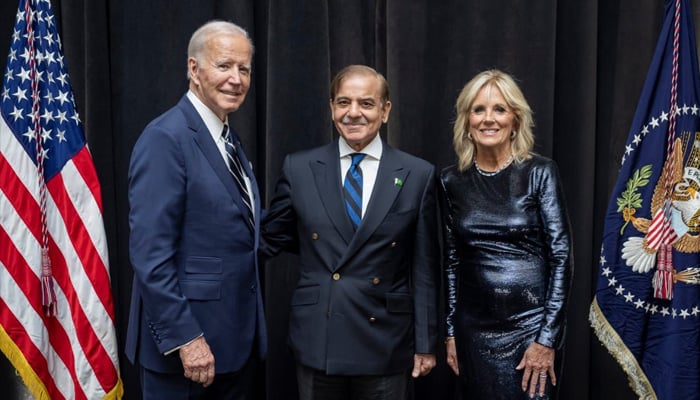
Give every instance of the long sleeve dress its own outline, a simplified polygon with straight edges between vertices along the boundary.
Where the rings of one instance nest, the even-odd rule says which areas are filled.
[[[566,306],[573,269],[570,229],[556,164],[545,157],[534,155],[529,160],[513,164],[496,174],[484,176],[473,165],[461,174],[454,165],[442,171],[441,176],[445,224],[445,250],[448,291],[447,336],[455,336],[460,372],[459,382],[464,396],[469,399],[498,399],[511,400],[529,397],[521,389],[522,371],[515,370],[527,348],[533,341],[556,349],[555,363],[560,377]],[[549,399],[555,397],[548,386]]]

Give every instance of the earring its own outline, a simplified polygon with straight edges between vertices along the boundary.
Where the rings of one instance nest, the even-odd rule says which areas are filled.
[[[468,140],[472,141],[472,137],[471,132],[468,132],[467,135]]]
[[[513,140],[514,140],[517,135],[517,132],[516,131],[512,131],[510,135],[510,139]]]

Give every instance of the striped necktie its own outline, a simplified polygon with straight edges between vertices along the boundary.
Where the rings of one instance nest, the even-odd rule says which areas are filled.
[[[351,155],[352,158],[351,165],[346,174],[344,182],[344,194],[346,210],[355,229],[356,230],[360,223],[362,218],[362,194],[363,184],[362,171],[359,165],[366,155],[362,153],[355,153]]]
[[[237,148],[240,147],[240,142],[235,135],[231,133],[227,125],[225,124],[222,132],[222,136],[227,156],[228,162],[227,161],[228,168],[234,179],[240,191],[242,200],[247,209],[247,216],[246,220],[251,228],[254,229],[253,215],[254,215],[251,203],[251,197],[244,179],[245,174],[238,153]]]

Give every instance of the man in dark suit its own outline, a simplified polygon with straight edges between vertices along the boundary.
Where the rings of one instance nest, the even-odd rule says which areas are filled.
[[[300,400],[376,399],[394,400],[407,398],[410,378],[427,374],[435,364],[434,352],[437,332],[436,287],[438,260],[435,171],[431,164],[390,147],[378,135],[381,125],[387,121],[391,108],[386,80],[371,67],[353,65],[341,70],[332,81],[330,105],[333,121],[341,137],[328,145],[287,156],[268,213],[263,222],[261,248],[267,256],[285,250],[299,252],[301,275],[291,301],[290,342],[296,361]]]
[[[236,136],[228,126],[228,114],[237,110],[244,100],[250,85],[253,46],[246,32],[236,25],[221,21],[206,23],[193,34],[188,47],[189,90],[177,105],[158,117],[147,126],[134,147],[129,172],[130,230],[130,256],[134,272],[131,308],[126,343],[126,352],[130,362],[139,364],[143,399],[246,399],[254,380],[255,362],[266,352],[266,336],[261,296],[259,291],[257,254],[259,237],[260,197],[253,172]]]

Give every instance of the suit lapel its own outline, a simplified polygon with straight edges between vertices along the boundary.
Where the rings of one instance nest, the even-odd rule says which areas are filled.
[[[409,171],[402,166],[394,155],[393,150],[385,144],[375,183],[367,209],[361,225],[356,236],[368,236],[375,231],[378,226],[384,219],[400,192],[404,181],[405,181]]]
[[[349,245],[347,250],[341,261],[338,265],[342,265],[351,256],[367,241],[382,222],[391,208],[402,189],[403,182],[405,182],[409,174],[410,170],[404,167],[398,159],[394,150],[384,142],[382,156],[379,166],[375,183],[369,203],[361,224]]]
[[[215,173],[222,183],[233,200],[241,210],[245,210],[245,206],[241,198],[241,194],[235,183],[221,154],[208,129],[195,109],[185,95],[177,105],[182,109],[188,122],[189,128],[194,131],[194,140],[211,166]]]
[[[319,158],[310,162],[310,167],[319,197],[320,197],[324,208],[330,220],[347,244],[351,241],[354,233],[351,223],[344,207],[344,200],[341,194],[342,190],[340,179],[340,167],[337,141],[330,144]]]

